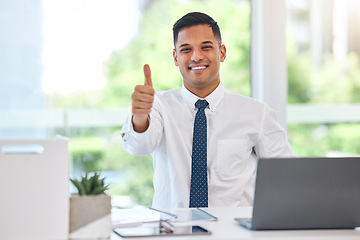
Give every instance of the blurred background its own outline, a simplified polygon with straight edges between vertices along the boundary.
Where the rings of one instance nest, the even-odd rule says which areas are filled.
[[[221,67],[221,76],[224,87],[251,97],[251,61],[250,57],[251,35],[251,0],[192,0],[6,0],[0,3],[0,139],[43,139],[62,135],[68,137],[71,156],[71,177],[77,177],[86,172],[101,171],[111,185],[109,192],[114,198],[118,207],[129,207],[138,205],[151,206],[153,191],[152,180],[153,172],[151,156],[135,157],[122,151],[120,130],[126,117],[130,113],[131,94],[135,85],[144,83],[142,67],[146,62],[151,65],[153,84],[156,90],[164,90],[181,87],[182,79],[173,62],[172,53],[173,46],[172,29],[174,22],[186,13],[192,11],[203,11],[218,21],[227,50],[227,58]],[[289,139],[296,154],[303,157],[326,156],[360,156],[360,61],[360,16],[357,12],[360,2],[355,0],[286,0],[286,46],[288,85],[287,128]]]

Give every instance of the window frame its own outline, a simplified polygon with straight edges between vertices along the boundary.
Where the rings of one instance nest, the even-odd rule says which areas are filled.
[[[286,23],[286,9],[285,0],[274,0],[270,1],[264,0],[251,0],[251,45],[250,49],[251,65],[250,69],[251,75],[251,89],[252,97],[266,103],[275,110],[281,126],[285,129],[287,124],[286,117],[288,82],[287,84],[286,41],[285,31]]]

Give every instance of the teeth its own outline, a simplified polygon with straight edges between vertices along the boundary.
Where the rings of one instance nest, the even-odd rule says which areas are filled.
[[[196,70],[205,69],[207,67],[203,66],[198,66],[200,67],[194,67],[191,69]]]

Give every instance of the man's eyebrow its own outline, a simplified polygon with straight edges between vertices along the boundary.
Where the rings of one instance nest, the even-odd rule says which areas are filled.
[[[205,41],[200,44],[210,44],[214,45],[215,44],[211,41]],[[180,44],[179,48],[190,46],[191,45],[186,43],[181,45]]]
[[[179,48],[186,47],[186,46],[190,46],[190,44],[183,44],[179,46]]]
[[[205,41],[203,42],[201,43],[203,44],[215,44],[211,41]]]

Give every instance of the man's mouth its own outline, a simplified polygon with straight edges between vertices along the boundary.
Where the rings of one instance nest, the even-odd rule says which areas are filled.
[[[207,68],[208,66],[209,65],[205,65],[201,66],[191,66],[187,68],[190,70],[202,70]]]

